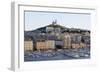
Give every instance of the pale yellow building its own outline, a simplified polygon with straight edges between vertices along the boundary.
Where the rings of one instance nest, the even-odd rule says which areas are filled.
[[[80,48],[86,48],[86,44],[81,42],[80,44]]]
[[[24,41],[24,51],[33,51],[33,41],[31,40],[26,40],[28,41]]]
[[[42,49],[46,49],[46,46],[45,41],[40,41],[36,42],[36,49],[38,50]]]
[[[71,37],[69,33],[67,32],[66,31],[63,35],[63,39],[64,43],[63,47],[66,48],[71,48]]]
[[[47,40],[45,41],[46,43],[46,48],[51,49],[55,49],[55,41],[53,40]]]
[[[36,42],[36,46],[37,50],[44,50],[51,49],[55,49],[55,41],[53,40],[47,40],[43,41],[38,41]]]
[[[78,48],[76,49],[80,48],[80,44],[76,43],[72,43],[72,45],[71,45],[73,49]]]
[[[25,36],[24,39],[24,51],[33,51],[33,41],[31,36]]]

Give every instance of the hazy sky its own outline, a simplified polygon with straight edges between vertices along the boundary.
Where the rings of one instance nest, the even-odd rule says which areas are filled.
[[[34,29],[48,25],[52,23],[52,21],[56,19],[58,24],[59,24],[66,27],[71,28],[77,28],[86,29],[90,30],[90,23],[91,25],[90,21],[90,17],[91,19],[90,14],[82,14],[68,13],[59,13],[45,12],[38,12],[30,11],[32,12],[27,11],[26,13],[25,11],[25,30],[34,30]]]

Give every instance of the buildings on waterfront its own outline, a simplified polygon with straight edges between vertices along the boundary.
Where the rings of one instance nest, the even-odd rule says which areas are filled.
[[[89,30],[85,30],[72,28],[67,28],[58,24],[57,25],[57,21],[53,21],[52,24],[48,25],[49,26],[42,27],[32,31],[25,31],[24,36],[24,50],[27,51],[41,50],[45,50],[52,49],[52,50],[59,49],[67,49],[74,48],[72,49],[77,48],[90,48],[90,32]]]

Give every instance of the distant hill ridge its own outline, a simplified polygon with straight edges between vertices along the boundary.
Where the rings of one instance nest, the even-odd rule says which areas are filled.
[[[90,30],[81,29],[77,28],[68,28],[64,26],[60,25],[62,24],[57,24],[57,21],[56,20],[52,22],[53,23],[46,26],[38,28],[34,30],[29,31],[31,32],[35,32],[40,33],[38,32],[42,33],[42,32],[46,33],[46,27],[47,27],[60,28],[62,30],[77,31],[86,31],[90,32]]]

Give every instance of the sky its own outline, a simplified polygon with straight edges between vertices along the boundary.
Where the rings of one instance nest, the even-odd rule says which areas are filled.
[[[91,20],[90,22],[91,18],[90,16],[92,15],[88,14],[80,14],[76,13],[78,14],[74,13],[64,13],[50,12],[44,12],[30,11],[25,11],[24,15],[25,13],[25,21],[24,19],[25,25],[25,29],[26,31],[33,30],[38,29],[36,28],[42,27],[48,25],[52,23],[52,21],[57,20],[57,24],[59,24],[68,28],[77,28],[90,30],[90,26],[91,22],[90,24]]]

